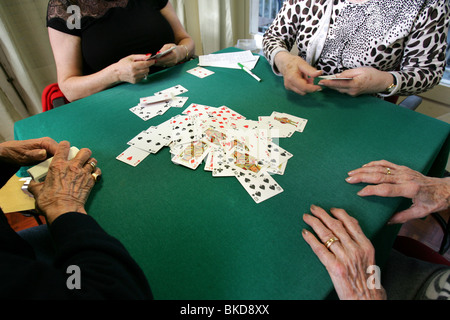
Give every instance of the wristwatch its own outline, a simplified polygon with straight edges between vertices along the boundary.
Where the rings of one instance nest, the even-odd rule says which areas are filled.
[[[393,78],[393,83],[388,87],[386,89],[383,93],[388,94],[392,93],[395,89],[397,85],[397,81],[395,76],[393,76],[394,80]]]

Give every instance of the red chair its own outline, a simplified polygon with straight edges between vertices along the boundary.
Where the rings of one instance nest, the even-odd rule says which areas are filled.
[[[65,104],[69,103],[69,102],[61,91],[57,83],[54,83],[49,85],[43,90],[42,97],[42,111],[45,112]]]

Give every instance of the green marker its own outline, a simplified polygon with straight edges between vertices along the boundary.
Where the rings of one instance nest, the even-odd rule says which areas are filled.
[[[242,67],[240,68],[249,74],[259,82],[261,82],[261,79],[251,72],[250,70],[240,63],[238,63],[239,67]]]

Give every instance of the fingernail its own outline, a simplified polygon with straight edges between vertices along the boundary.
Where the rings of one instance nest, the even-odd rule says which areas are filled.
[[[303,235],[307,235],[308,233],[309,232],[305,229],[303,229],[302,232]]]
[[[152,53],[148,53],[147,55],[146,53],[146,56],[150,56],[151,54]]]
[[[345,179],[347,182],[352,182],[353,181],[353,177],[349,177]]]

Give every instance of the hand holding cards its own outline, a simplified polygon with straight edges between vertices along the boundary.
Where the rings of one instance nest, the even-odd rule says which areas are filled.
[[[151,56],[148,60],[158,59],[162,57],[163,57],[171,52],[176,49],[177,46],[174,46],[169,49],[163,52],[161,52],[157,54]]]
[[[53,157],[52,157],[41,163],[27,170],[28,174],[30,174],[30,175],[34,181],[39,182],[39,183],[44,181],[46,177],[51,163],[53,159]],[[72,160],[78,154],[79,150],[79,149],[75,147],[71,147],[69,151],[68,160]]]

